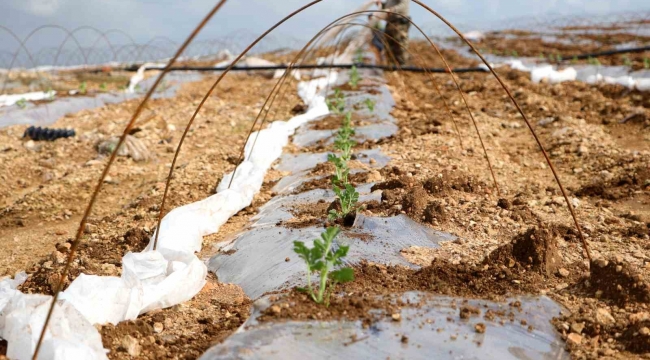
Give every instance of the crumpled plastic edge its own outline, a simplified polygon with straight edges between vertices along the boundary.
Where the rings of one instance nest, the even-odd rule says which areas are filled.
[[[265,129],[252,134],[246,146],[244,160],[235,173],[226,174],[220,183],[216,194],[200,201],[174,209],[163,218],[157,250],[153,252],[153,235],[146,249],[140,253],[127,253],[123,258],[123,269],[121,277],[100,276],[80,274],[61,295],[46,334],[40,356],[45,359],[67,360],[78,359],[108,359],[99,333],[93,324],[117,323],[134,319],[139,315],[152,310],[169,307],[193,298],[206,284],[207,267],[194,253],[201,250],[203,236],[215,233],[232,216],[252,203],[254,195],[260,191],[265,174],[282,153],[282,149],[299,126],[329,113],[322,90],[336,81],[338,74],[333,71],[329,76],[299,83],[298,94],[308,105],[308,111],[287,121],[275,121]],[[38,294],[23,294],[16,288],[26,280],[26,275],[20,274],[14,279],[0,279],[0,337],[8,341],[7,356],[11,359],[31,359],[52,297]],[[256,150],[251,152],[253,142]],[[232,185],[228,187],[234,174]]]

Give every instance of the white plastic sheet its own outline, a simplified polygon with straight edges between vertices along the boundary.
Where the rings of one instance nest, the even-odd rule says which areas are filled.
[[[118,277],[103,277],[80,274],[61,295],[42,348],[41,358],[62,360],[83,359],[106,359],[100,336],[92,324],[118,323],[125,320],[135,319],[138,315],[149,311],[168,307],[190,300],[204,287],[208,268],[194,253],[201,250],[203,236],[215,233],[230,217],[251,204],[255,194],[260,191],[266,172],[280,155],[289,138],[299,126],[329,113],[322,91],[336,79],[336,74],[299,84],[299,94],[308,106],[308,111],[287,121],[277,121],[258,133],[253,134],[246,145],[244,162],[240,165],[229,188],[232,173],[224,176],[216,194],[205,199],[170,211],[162,221],[157,249],[153,251],[153,236],[144,252],[127,254],[123,257],[122,275]],[[0,336],[9,342],[8,356],[12,359],[30,359],[42,327],[51,297],[42,295],[25,295],[15,289],[26,278],[22,276],[14,280],[8,279],[0,280]],[[136,85],[139,73],[141,78],[149,64],[145,64],[132,79],[130,88]]]
[[[0,95],[0,107],[14,105],[22,99],[27,101],[31,101],[42,100],[51,98],[56,95],[56,91],[51,90],[47,92],[32,92],[19,94],[5,95]]]
[[[15,288],[27,279],[24,273],[16,276],[14,280],[6,279],[0,280],[0,337],[8,341],[7,354],[8,359],[26,360],[31,359],[52,300],[51,296],[35,294],[23,294]],[[55,308],[40,353],[42,359],[53,359],[57,360],[78,359],[100,360],[107,359],[106,352],[103,348],[100,334],[94,326],[71,304],[65,301],[60,301]]]

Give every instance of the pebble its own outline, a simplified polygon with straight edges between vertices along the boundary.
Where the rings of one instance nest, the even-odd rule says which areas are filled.
[[[572,333],[568,335],[567,339],[567,343],[571,346],[577,346],[581,344],[583,339],[584,338],[580,335],[575,333]]]
[[[274,314],[278,314],[282,311],[281,310],[280,306],[276,305],[274,305],[270,307],[271,312]]]
[[[141,349],[140,345],[136,339],[129,335],[126,335],[122,340],[121,344],[122,346],[131,357],[136,357],[140,355]]]
[[[37,145],[33,140],[29,140],[23,144],[26,149],[32,151],[38,152],[40,151],[42,146],[41,145]]]
[[[607,267],[606,266],[610,263],[606,260],[601,258],[594,261],[595,265],[601,268]]]
[[[67,243],[60,244],[56,247],[59,252],[65,253],[70,250],[71,246],[71,244],[66,242]]]
[[[383,181],[383,178],[379,172],[380,171],[374,170],[372,171],[370,171],[367,175],[367,182],[379,182]]]
[[[52,258],[56,264],[61,264],[65,263],[67,258],[66,257],[64,254],[58,251],[54,251],[52,254]]]
[[[486,329],[486,325],[483,323],[477,323],[475,326],[475,330],[476,332],[481,334],[485,333]]]
[[[632,324],[635,324],[644,321],[650,320],[650,313],[646,312],[639,312],[641,313],[631,314],[629,317],[629,319]]]
[[[84,232],[88,234],[96,233],[97,231],[97,226],[93,224],[88,223],[85,225]]]
[[[159,322],[155,322],[153,326],[153,329],[155,333],[160,333],[164,330],[164,326],[163,324]]]
[[[575,322],[571,324],[570,329],[573,333],[581,334],[585,326],[585,323],[583,322],[577,323],[579,322]]]
[[[562,283],[560,284],[559,284],[554,288],[558,291],[562,290],[568,287],[570,285],[566,283]]]
[[[609,326],[614,325],[616,321],[615,320],[609,311],[603,308],[599,308],[596,312],[596,321],[601,325],[605,326]]]
[[[560,268],[558,271],[558,276],[565,278],[569,276],[570,274],[570,272],[568,270],[564,268]]]
[[[399,313],[395,313],[391,315],[392,320],[395,321],[400,321],[401,319],[401,314]]]

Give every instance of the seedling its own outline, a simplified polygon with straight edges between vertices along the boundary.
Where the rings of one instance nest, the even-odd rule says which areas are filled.
[[[27,102],[25,98],[22,98],[15,102],[15,104],[21,109],[22,109],[26,108],[27,104]]]
[[[574,56],[571,61],[572,64],[577,64],[578,62],[578,58],[575,56]]]
[[[102,82],[104,83],[100,84],[100,88],[99,86],[100,91],[105,92],[107,91],[107,86],[106,82]]]
[[[374,110],[376,102],[373,100],[369,98],[366,98],[364,101],[365,104],[370,112],[374,112]]]
[[[600,63],[598,59],[597,58],[589,57],[588,62],[588,64],[593,65],[600,66]]]
[[[51,87],[48,87],[46,94],[48,94],[47,100],[50,101],[54,101],[54,99],[55,93]]]
[[[85,95],[87,91],[87,84],[85,81],[81,83],[78,88],[78,92],[83,95]]]
[[[646,58],[648,57],[644,58],[644,62],[643,63],[644,65],[644,69],[650,69],[650,58]]]
[[[364,60],[364,56],[363,52],[361,48],[358,48],[356,52],[355,61],[355,63],[362,64]]]
[[[353,88],[357,88],[358,84],[359,80],[360,82],[360,76],[357,68],[354,64],[351,69],[350,76],[349,85]]]
[[[336,270],[332,270],[337,266],[342,265],[342,259],[348,254],[349,246],[340,246],[334,252],[333,247],[333,241],[340,232],[339,227],[329,227],[321,235],[321,239],[315,239],[313,248],[309,248],[302,242],[298,241],[294,241],[294,251],[300,258],[304,260],[307,266],[307,288],[298,288],[299,291],[307,292],[316,303],[329,305],[332,289],[336,284],[348,282],[354,280],[354,273],[353,269],[347,267]],[[318,287],[315,292],[311,279],[312,273],[318,273],[320,278]]]
[[[357,205],[359,198],[359,194],[356,190],[352,184],[346,183],[342,189],[335,185],[334,184],[333,189],[340,203],[341,207],[341,212],[334,209],[330,210],[328,217],[329,220],[344,219],[350,214],[355,212],[361,207]]]
[[[518,52],[515,50],[512,51],[512,56],[515,57],[519,57]]]
[[[339,89],[335,89],[334,94],[334,95],[326,99],[326,103],[328,107],[329,110],[335,113],[342,114],[345,109],[345,101],[343,97],[343,95]]]
[[[562,62],[563,59],[561,55],[559,54],[557,54],[556,57],[556,61],[558,62]]]
[[[630,59],[627,55],[624,55],[623,58],[623,62],[625,66],[630,67],[632,66],[632,63]]]
[[[328,154],[328,161],[332,162],[335,166],[335,173],[332,179],[332,187],[341,207],[340,211],[332,209],[328,215],[328,220],[334,220],[347,217],[350,214],[355,212],[359,207],[357,206],[359,195],[354,186],[349,183],[348,179],[349,171],[348,162],[351,158],[352,154],[352,149],[355,143],[351,138],[355,132],[351,125],[351,119],[352,115],[349,111],[343,119],[342,126],[338,132],[334,144],[335,148],[341,152],[340,156],[333,154]]]
[[[339,157],[334,154],[328,154],[328,161],[335,165],[335,173],[332,179],[333,186],[338,186],[336,185],[343,186],[348,182],[349,169],[347,165],[347,161],[344,160],[343,157]]]

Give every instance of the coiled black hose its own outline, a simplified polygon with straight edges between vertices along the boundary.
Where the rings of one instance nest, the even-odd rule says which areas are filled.
[[[41,140],[49,141],[53,141],[62,138],[74,137],[76,135],[75,130],[69,129],[56,129],[44,128],[31,126],[26,129],[24,133],[23,138],[29,138],[36,141],[43,141]]]

